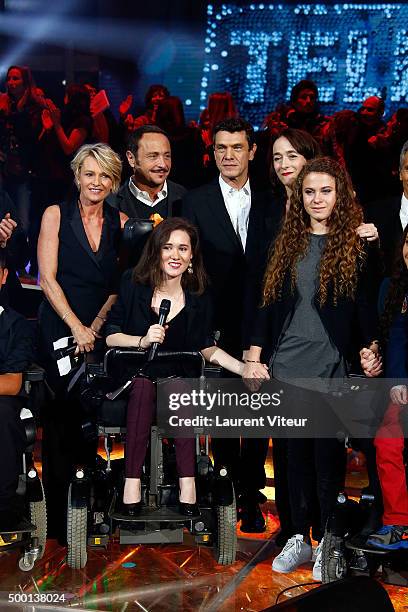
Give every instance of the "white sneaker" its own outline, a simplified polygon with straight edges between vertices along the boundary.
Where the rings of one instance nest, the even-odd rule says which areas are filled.
[[[311,561],[312,555],[312,549],[311,545],[303,541],[303,537],[301,534],[297,534],[290,538],[279,555],[273,560],[272,567],[273,570],[280,573],[288,573],[294,571],[298,566]]]
[[[323,546],[324,538],[323,538],[318,545],[315,550],[315,560],[313,568],[313,579],[317,581],[322,581],[322,560]]]

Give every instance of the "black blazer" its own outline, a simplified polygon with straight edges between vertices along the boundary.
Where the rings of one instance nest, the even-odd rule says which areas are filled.
[[[332,297],[330,290],[326,303],[321,308],[317,298],[313,301],[328,335],[340,353],[346,360],[351,361],[352,357],[352,349],[356,348],[354,335],[356,319],[359,325],[362,343],[366,346],[378,337],[378,323],[377,300],[379,283],[378,272],[378,249],[375,245],[368,247],[368,255],[365,267],[360,274],[356,294],[354,299],[343,298],[338,300],[337,306],[333,304]],[[288,272],[283,283],[281,299],[259,309],[252,331],[251,340],[252,345],[263,347],[264,351],[263,359],[269,359],[276,349],[287,317],[293,312],[298,299],[296,288],[292,294],[290,287],[291,282]]]
[[[128,184],[128,180],[127,180],[120,188],[116,194],[111,194],[107,199],[108,203],[113,207],[118,209],[130,218],[140,218],[137,206],[137,199],[130,190]],[[167,184],[168,192],[167,197],[168,215],[169,217],[181,215],[181,200],[187,190],[181,185],[170,180],[167,180]],[[150,210],[153,214],[155,212],[154,207]]]
[[[384,257],[385,272],[385,276],[391,276],[395,256],[395,252],[401,240],[403,231],[399,215],[401,207],[401,196],[394,196],[388,198],[372,202],[366,206],[366,218],[368,222],[373,222],[378,228],[381,249]]]
[[[270,217],[270,193],[256,193],[251,184],[251,208],[249,218],[247,239],[245,253],[239,239],[236,234],[227,211],[217,177],[213,182],[191,191],[184,196],[182,203],[183,215],[198,227],[205,268],[210,280],[215,302],[215,327],[221,331],[220,346],[232,354],[239,355],[243,347],[244,329],[248,329],[248,318],[253,310],[252,298],[247,295],[246,288],[249,270],[260,260],[269,230],[268,224]]]
[[[132,279],[133,270],[127,270],[122,277],[118,299],[109,313],[105,329],[105,336],[117,333],[123,333],[138,336],[144,336],[151,324],[151,302],[154,290],[149,286],[134,283]],[[213,310],[210,296],[206,293],[200,296],[195,295],[185,291],[185,306],[187,318],[187,331],[186,336],[188,344],[185,348],[186,351],[198,351],[214,345],[212,321]]]

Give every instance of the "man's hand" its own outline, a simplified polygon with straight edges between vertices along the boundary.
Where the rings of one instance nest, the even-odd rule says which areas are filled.
[[[17,226],[17,223],[11,218],[10,213],[6,213],[5,217],[0,221],[0,247],[5,248],[8,240],[9,240],[14,230]]]
[[[390,397],[393,404],[404,405],[408,404],[408,390],[406,385],[398,385],[391,388],[390,393]]]

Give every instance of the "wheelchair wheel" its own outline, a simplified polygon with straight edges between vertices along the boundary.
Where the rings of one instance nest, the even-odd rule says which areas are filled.
[[[230,565],[234,563],[236,559],[237,539],[236,529],[237,521],[235,494],[234,492],[232,504],[225,506],[216,506],[217,522],[217,531],[215,545],[215,558],[217,563],[221,565]]]
[[[337,536],[326,530],[324,537],[322,556],[322,583],[330,583],[345,578],[347,574],[347,564],[344,541],[342,537]]]
[[[67,565],[73,569],[80,569],[86,566],[87,560],[87,507],[75,507],[72,505],[71,498],[72,485],[70,485],[68,497],[67,522],[67,544],[68,548],[67,557]]]
[[[40,552],[36,558],[42,558],[45,550],[47,535],[47,518],[46,503],[42,481],[40,479],[40,483],[42,494],[42,500],[30,502],[30,522],[36,526],[36,530],[31,534],[33,538],[37,538],[39,547],[41,548]]]

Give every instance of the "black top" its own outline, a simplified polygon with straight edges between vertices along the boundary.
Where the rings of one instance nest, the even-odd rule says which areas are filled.
[[[33,337],[32,328],[25,318],[10,308],[6,308],[0,315],[0,374],[13,373],[21,373],[25,371],[33,360]]]
[[[184,306],[179,313],[169,321],[166,322],[167,328],[164,341],[161,345],[161,350],[178,351],[188,350],[188,341],[186,337],[187,321],[187,317],[185,308]],[[151,324],[159,324],[159,316],[152,308]]]
[[[67,299],[69,306],[84,325],[90,326],[98,312],[110,295],[117,293],[119,273],[117,266],[118,251],[121,233],[119,212],[115,210],[105,202],[103,206],[103,213],[104,219],[100,244],[98,251],[94,253],[91,248],[85,231],[77,202],[73,200],[60,205],[61,217],[59,235],[59,242],[57,279]],[[48,301],[44,300],[40,307],[39,316],[41,347],[49,356],[53,350],[52,342],[59,338],[71,335],[70,329],[56,313]]]
[[[152,323],[152,316],[151,304],[153,293],[153,289],[147,285],[135,284],[132,278],[133,270],[129,270],[124,273],[121,281],[118,299],[110,311],[105,329],[106,336],[117,333],[123,333],[136,336],[144,336]],[[208,293],[198,296],[185,291],[185,309],[174,318],[174,322],[178,327],[177,342],[174,338],[175,333],[171,332],[170,338],[179,346],[167,345],[164,348],[191,351],[198,351],[214,345],[212,321],[212,303]],[[180,334],[182,322],[185,330]],[[181,314],[181,322],[175,320]],[[172,321],[170,321],[169,330],[172,326]]]

